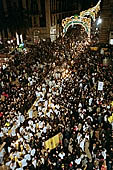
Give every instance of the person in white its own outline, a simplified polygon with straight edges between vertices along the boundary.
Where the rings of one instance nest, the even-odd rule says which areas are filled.
[[[13,137],[16,136],[16,129],[15,125],[14,125],[11,130],[12,130],[11,134]]]
[[[82,136],[82,134],[80,134],[80,131],[77,135],[78,145],[80,142],[80,140]]]
[[[21,162],[22,164],[22,168],[26,166],[27,166],[26,158],[25,160],[24,158]]]
[[[32,120],[33,114],[33,110],[29,110],[29,118],[31,118]]]
[[[81,138],[80,142],[80,146],[82,150],[83,152],[84,150],[85,139],[83,139]]]
[[[10,167],[11,170],[15,170],[16,166],[16,162],[12,163],[14,162],[11,162]]]
[[[2,131],[1,130],[0,134],[1,139],[4,135]]]
[[[93,98],[91,96],[89,99],[89,106],[93,105],[92,104]]]
[[[0,151],[0,164],[4,163],[3,162],[3,159],[5,151],[4,148]]]
[[[23,157],[27,160],[30,161],[31,159],[31,155],[29,154],[27,154]]]
[[[31,156],[34,156],[36,151],[34,150],[36,149],[32,149],[31,152]]]
[[[46,125],[43,129],[43,132],[46,133],[47,132],[47,128]]]
[[[78,158],[78,155],[75,160],[75,162],[78,166],[81,162],[81,158]]]
[[[65,154],[62,150],[61,154],[60,152],[58,156],[62,159],[64,158]]]
[[[105,161],[106,159],[106,151],[107,153],[106,149],[103,149],[102,154],[102,155],[104,158]]]
[[[34,167],[35,168],[36,168],[37,162],[35,158],[33,158],[32,163]]]

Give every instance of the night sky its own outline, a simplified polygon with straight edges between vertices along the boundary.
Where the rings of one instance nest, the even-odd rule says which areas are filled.
[[[82,10],[85,10],[91,7],[92,4],[93,6],[96,5],[99,0],[79,0],[80,3],[82,7]]]

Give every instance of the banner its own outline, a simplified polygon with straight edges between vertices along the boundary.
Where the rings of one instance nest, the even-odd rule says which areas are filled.
[[[104,83],[99,81],[98,84],[98,90],[102,91],[103,89],[103,87]]]
[[[44,142],[46,143],[43,145],[45,145],[45,149],[50,149],[51,150],[57,147],[61,142],[62,138],[62,134],[60,133],[51,138]]]
[[[97,51],[98,49],[98,47],[91,47],[89,48],[93,51]]]

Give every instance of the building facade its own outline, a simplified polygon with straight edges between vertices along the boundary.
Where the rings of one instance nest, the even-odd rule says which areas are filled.
[[[0,15],[1,17],[3,12],[7,18],[8,15],[12,8],[18,8],[27,11],[27,16],[29,19],[29,23],[30,25],[26,38],[32,41],[37,43],[39,39],[40,38],[45,39],[50,37],[52,41],[54,40],[62,34],[62,29],[61,22],[65,17],[69,17],[73,15],[78,14],[83,10],[86,9],[85,4],[87,4],[87,8],[95,5],[98,1],[99,0],[0,0]],[[108,43],[109,41],[109,36],[110,34],[113,38],[113,4],[113,0],[102,0],[101,7],[101,17],[103,22],[102,22],[100,30],[100,42],[103,43]],[[9,32],[8,37],[10,37],[10,33]]]
[[[34,39],[39,37],[42,38],[51,38],[52,42],[53,41],[58,37],[59,37],[62,32],[62,28],[61,23],[62,19],[68,16],[75,15],[73,14],[78,13],[79,9],[79,5],[78,0],[59,0],[37,0],[38,4],[39,4],[38,8],[39,14],[36,16],[37,26],[34,21],[34,16],[32,19],[33,26],[31,30],[30,30],[32,33],[32,38],[34,33]]]
[[[79,11],[81,7],[79,3],[79,0],[37,0],[0,0],[0,9],[2,9],[6,17],[8,16],[11,9],[18,8],[26,10],[29,15],[30,28],[27,35],[27,38],[32,40],[33,41],[37,42],[38,41],[38,37],[45,39],[47,38],[51,38],[52,42],[54,40],[60,35],[61,31],[61,22],[63,18],[73,15]],[[11,34],[7,35],[10,36],[10,35]]]
[[[100,29],[100,43],[105,43],[103,44],[110,43],[110,40],[112,38],[113,40],[113,0],[102,0],[101,9],[101,13],[102,23]],[[111,36],[111,37],[110,39],[110,34]]]

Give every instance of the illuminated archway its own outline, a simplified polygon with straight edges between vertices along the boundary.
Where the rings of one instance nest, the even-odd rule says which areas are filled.
[[[88,35],[89,40],[90,38],[90,31],[91,23],[91,19],[89,18],[84,17],[82,18],[78,16],[74,16],[70,17],[69,19],[69,17],[62,20],[63,32],[63,34],[64,36],[70,26],[77,25],[82,25],[80,26],[84,27],[85,30]]]
[[[100,6],[101,0],[98,0],[100,1],[96,4],[97,5],[93,7],[88,9],[88,10],[83,11],[80,13],[80,17],[90,16],[93,20],[94,21],[95,21],[97,13],[99,12],[100,8]]]
[[[94,12],[87,10],[88,11],[84,11],[80,13],[80,16],[83,17],[90,16],[94,22],[96,17],[95,13],[96,12]]]
[[[66,33],[69,27],[75,25],[79,25],[83,26],[85,30],[87,33],[88,35],[88,28],[84,23],[77,21],[70,21],[72,22],[68,22],[66,26],[64,28],[63,32]]]
[[[99,1],[96,6],[92,7],[94,8],[88,8],[90,9],[81,12],[80,15],[81,16],[76,15],[74,16],[68,17],[62,20],[63,33],[63,37],[64,36],[68,29],[71,25],[77,25],[77,24],[82,26],[84,27],[86,32],[88,35],[89,40],[90,40],[91,26],[91,17],[94,22],[96,17],[96,16],[100,9],[100,6],[101,0],[99,0]],[[89,16],[90,16],[90,18],[86,17]]]

